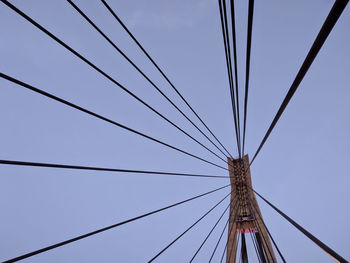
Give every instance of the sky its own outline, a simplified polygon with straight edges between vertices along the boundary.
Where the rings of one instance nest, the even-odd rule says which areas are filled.
[[[325,43],[295,95],[251,168],[254,188],[288,215],[345,258],[350,259],[348,219],[350,215],[349,207],[350,107],[350,47],[350,11],[347,7]],[[40,168],[0,165],[0,261],[5,260],[116,223],[211,190],[229,183],[229,179],[193,178]],[[150,141],[4,80],[0,78],[0,159],[132,169],[227,175],[225,171]],[[182,1],[178,0],[107,1],[188,101],[228,149],[237,157],[232,113],[217,1],[205,0]],[[225,164],[170,125],[1,3],[0,8],[0,71],[27,83],[218,164]],[[329,0],[287,1],[255,1],[247,125],[246,152],[252,157],[279,107],[334,2]],[[27,259],[22,262],[144,262],[150,259],[228,193],[226,189],[168,210]],[[162,97],[65,1],[13,1],[13,4],[104,70],[127,88],[214,151],[214,147]],[[76,4],[187,114],[199,125],[198,121],[100,2],[76,0]],[[266,224],[288,262],[332,262],[331,258],[258,198]],[[191,258],[230,201],[224,202],[159,257],[157,262],[186,262]],[[240,102],[243,98],[247,17],[247,1],[236,1]],[[207,262],[227,219],[227,213],[196,258],[196,262]],[[213,262],[219,262],[225,243],[221,242]],[[251,262],[258,262],[248,240]]]

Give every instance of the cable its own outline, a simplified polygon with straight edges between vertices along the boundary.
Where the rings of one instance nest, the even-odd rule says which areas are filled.
[[[236,140],[238,151],[239,157],[240,155],[240,140],[238,135],[239,133],[237,123],[236,113],[236,109],[234,97],[233,84],[232,75],[231,62],[229,48],[229,39],[227,25],[227,19],[225,1],[223,1],[223,5],[222,6],[221,0],[218,0],[221,24],[223,38],[224,44],[225,53],[227,68],[228,76],[230,91],[231,101],[233,114],[235,131],[236,133]]]
[[[5,263],[9,263],[18,261],[44,252],[79,240],[88,237],[105,231],[123,225],[140,219],[160,212],[179,205],[193,200],[204,196],[214,192],[218,191],[227,187],[231,185],[229,184],[224,186],[196,196],[176,203],[147,213],[115,224],[108,226],[92,232],[64,241],[44,248],[37,250],[9,260],[2,262]]]
[[[69,165],[59,164],[48,163],[28,162],[22,161],[4,160],[0,160],[0,164],[23,166],[43,167],[52,168],[74,169],[83,170],[105,171],[110,172],[132,173],[141,174],[148,174],[169,175],[178,176],[193,177],[216,178],[220,178],[220,179],[224,178],[226,179],[229,177],[225,176],[219,176],[199,174],[178,173],[170,172],[150,171],[134,170],[114,168],[106,168],[86,166]]]
[[[218,241],[217,242],[213,252],[212,253],[211,258],[210,256],[209,263],[210,263],[215,253],[218,246],[225,231],[225,229],[226,229],[229,222],[229,219],[228,219],[220,236]],[[230,216],[229,217],[230,219]]]
[[[232,159],[232,156],[224,146],[209,128],[202,119],[197,113],[191,106],[183,96],[165,74],[152,58],[149,54],[143,47],[122,21],[112,9],[106,2],[105,0],[100,0],[103,4],[112,15],[129,35],[137,45],[151,62],[156,68],[164,78],[178,95],[182,100],[189,108],[200,121],[209,132],[227,153]]]
[[[278,263],[276,262],[275,261],[275,257],[273,251],[270,250],[270,247],[268,242],[263,234],[263,232],[258,221],[256,219],[254,222],[256,227],[258,231],[258,233],[255,233],[255,237],[257,241],[258,248],[261,258],[263,261],[264,262],[269,261],[269,258],[267,257],[270,257],[272,261],[272,263]],[[252,208],[252,200],[249,195],[249,193],[247,193],[249,203],[250,211],[254,216],[255,218],[255,213]],[[261,240],[259,232],[260,234],[261,232],[262,239],[263,240]],[[268,231],[266,225],[265,226],[265,227],[268,233]],[[265,251],[266,258],[264,257],[264,253]],[[260,245],[263,244],[263,246]]]
[[[262,261],[260,257],[260,255],[258,251],[256,241],[254,237],[253,239],[253,236],[251,232],[249,233],[254,247],[254,249],[256,253],[257,257],[259,263],[263,262]]]
[[[0,77],[1,77],[17,84],[23,87],[33,91],[50,98],[51,99],[58,101],[64,104],[81,111],[112,124],[121,128],[139,135],[143,137],[156,142],[163,145],[193,157],[197,159],[215,166],[225,170],[229,170],[228,169],[206,160],[202,158],[171,145],[159,140],[140,132],[112,120],[102,116],[98,114],[76,105],[72,103],[39,89],[32,86],[28,84],[11,77],[0,72]]]
[[[350,0],[336,0],[325,21],[314,42],[305,59],[294,80],[289,90],[273,120],[257,150],[252,159],[251,164],[253,162],[263,146],[281,116],[297,89],[317,55],[333,28],[349,1]]]
[[[240,123],[240,117],[239,102],[239,98],[238,79],[237,61],[236,42],[236,38],[235,21],[235,17],[234,0],[232,0],[230,1],[231,11],[231,16],[232,32],[233,52],[234,63],[235,81],[236,100],[237,114],[237,120],[238,124],[239,136],[240,138],[240,130],[241,132]]]
[[[181,128],[167,118],[148,104],[125,87],[95,65],[76,51],[69,46],[61,40],[47,30],[32,19],[20,10],[6,0],[0,0],[4,3],[14,11],[20,15],[43,32],[69,51],[76,56],[86,63],[94,69],[112,82],[119,87],[128,94],[144,105],[160,117],[176,128],[190,138],[226,163],[226,161],[194,138]]]
[[[305,229],[284,213],[275,206],[261,195],[252,188],[251,188],[254,193],[256,194],[265,202],[270,206],[283,217],[290,223],[306,236],[317,245],[327,253],[331,256],[337,260],[342,263],[348,263],[348,261],[346,260],[329,247],[321,241],[318,239]]]
[[[242,154],[243,155],[244,155],[246,132],[247,108],[248,100],[249,81],[250,65],[251,44],[252,34],[253,19],[254,9],[254,0],[249,0],[248,13],[248,21],[247,36],[247,40],[246,61],[246,69],[245,90],[244,111],[244,118],[243,133]]]
[[[231,234],[233,229],[234,229],[234,225],[236,224],[235,222],[229,227],[228,232],[228,238],[226,242],[226,244],[223,251],[220,262],[222,262],[222,261],[224,257],[226,251],[227,253],[228,242],[229,244],[229,238]],[[229,257],[231,257],[233,248],[233,244],[236,237],[236,233],[235,232],[235,236],[233,240],[232,245],[231,251]],[[237,215],[237,211],[239,210],[241,206],[240,207],[240,203],[238,200],[237,204],[238,204],[235,215]]]
[[[225,26],[225,32],[227,44],[227,50],[229,66],[230,82],[231,102],[235,119],[235,123],[236,135],[237,136],[239,145],[238,150],[239,158],[241,158],[240,150],[241,150],[240,129],[240,124],[238,120],[238,112],[236,104],[235,99],[237,100],[234,87],[233,76],[232,63],[231,56],[230,41],[230,37],[228,29],[229,28],[228,23],[226,5],[226,0],[222,0],[223,6],[223,10]]]
[[[211,212],[228,197],[232,192],[232,191],[229,193],[216,204],[203,215],[189,227],[172,241],[150,260],[149,259],[148,263],[152,262],[157,258],[171,246],[184,235],[198,223],[204,218]]]
[[[201,249],[212,233],[225,214],[228,209],[232,204],[233,200],[235,200],[236,199],[232,199],[229,204],[223,212],[212,228],[203,241],[193,256],[190,261],[190,263],[193,262],[193,261]],[[232,205],[235,206],[235,205],[236,204]]]
[[[92,26],[107,42],[112,45],[114,49],[118,51],[139,73],[165,98],[176,110],[180,113],[208,140],[226,157],[228,157],[203,131],[179,108],[176,105],[169,97],[165,95],[163,91],[141,70],[116,44],[90,19],[75,3],[70,0],[67,0],[70,5]],[[204,147],[207,149],[209,148]]]
[[[217,242],[215,247],[213,251],[209,260],[209,263],[210,263],[216,251],[219,244],[227,226],[228,225],[232,215],[232,211],[235,210],[237,211],[238,209],[238,204],[236,201],[236,207],[232,207],[232,209],[230,209],[230,213],[226,223],[223,230],[222,231],[218,241]]]
[[[251,208],[252,206],[255,212],[259,217],[265,228],[266,229],[269,236],[275,247],[279,254],[279,255],[284,263],[286,263],[286,261],[278,246],[277,245],[277,244],[272,236],[263,219],[258,210],[254,204],[250,197],[249,197],[251,201]]]

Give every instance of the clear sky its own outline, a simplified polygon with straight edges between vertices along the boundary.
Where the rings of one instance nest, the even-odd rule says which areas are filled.
[[[349,213],[350,99],[350,11],[347,7],[251,169],[254,188],[345,258],[350,259],[349,239]],[[0,165],[0,261],[8,259],[106,226],[199,194],[229,183],[229,179],[189,178],[35,168]],[[226,171],[206,164],[72,109],[0,78],[0,159],[46,162],[119,168],[227,175]],[[147,0],[113,1],[108,2],[224,144],[237,156],[218,6],[215,0]],[[219,164],[224,164],[117,87],[1,3],[0,8],[0,71],[72,102]],[[313,42],[334,1],[328,0],[269,1],[255,1],[246,149],[249,156],[253,155]],[[146,262],[228,193],[228,189],[152,216],[33,257],[23,262]],[[211,145],[168,103],[65,1],[10,1],[107,72],[117,80],[212,149]],[[193,119],[194,117],[119,25],[98,0],[84,1],[76,2],[113,40],[124,51]],[[288,262],[332,262],[331,258],[266,205],[258,200],[266,223]],[[185,262],[189,260],[227,205],[227,200],[158,258],[158,262]],[[247,1],[236,1],[240,95],[243,95],[247,10]],[[227,218],[227,213],[196,259],[200,263],[208,260]],[[224,247],[223,241],[214,259],[218,262]],[[255,254],[250,253],[252,262],[256,262]]]

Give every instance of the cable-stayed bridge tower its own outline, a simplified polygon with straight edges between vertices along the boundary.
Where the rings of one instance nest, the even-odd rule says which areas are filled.
[[[226,263],[233,263],[239,260],[236,255],[240,255],[242,262],[248,262],[247,248],[245,241],[247,237],[252,238],[255,249],[262,263],[263,262],[277,262],[266,227],[265,226],[254,192],[252,190],[252,183],[249,165],[249,158],[247,154],[241,159],[228,158],[228,163],[231,186],[231,203],[229,224],[228,231],[228,235]],[[237,246],[239,237],[241,240],[241,248]]]

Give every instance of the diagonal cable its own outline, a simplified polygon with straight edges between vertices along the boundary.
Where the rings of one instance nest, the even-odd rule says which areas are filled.
[[[224,186],[199,195],[193,197],[176,203],[147,213],[141,215],[121,222],[111,225],[83,235],[64,241],[44,248],[31,252],[9,260],[2,262],[5,263],[10,263],[25,259],[33,256],[65,245],[85,238],[105,231],[114,228],[118,227],[122,225],[127,224],[132,222],[143,218],[163,211],[168,209],[179,205],[193,200],[202,197],[230,186],[230,184],[225,186]]]
[[[258,215],[263,225],[267,231],[268,234],[276,249],[279,254],[279,255],[284,263],[286,263],[286,261],[277,244],[271,234],[262,217],[253,202],[249,195],[248,196],[248,197],[250,200],[251,207],[254,209],[255,213],[256,214]]]
[[[229,204],[223,212],[212,228],[203,241],[193,256],[190,261],[190,263],[193,262],[193,261],[201,249],[217,226],[225,214],[232,204],[232,202],[236,199],[232,199]],[[237,204],[232,205],[234,206]]]
[[[340,16],[344,10],[349,1],[350,0],[336,0],[325,21],[314,42],[305,59],[294,80],[289,90],[273,120],[269,127],[256,152],[254,155],[250,164],[253,162],[258,154],[277,123],[288,104],[296,91],[307,72],[317,55],[326,40]]]
[[[226,161],[194,138],[181,128],[167,118],[148,104],[129,90],[117,81],[94,64],[72,48],[65,43],[46,29],[39,24],[31,18],[6,0],[1,0],[2,2],[33,25],[43,32],[58,43],[87,64],[120,88],[135,99],[152,111],[157,115],[166,121],[187,136],[220,159],[224,162],[227,163]]]
[[[237,114],[237,121],[238,125],[239,137],[241,140],[240,130],[241,132],[240,121],[240,116],[239,101],[239,97],[238,78],[238,73],[237,64],[238,66],[237,59],[237,48],[236,42],[235,15],[234,0],[230,0],[231,14],[232,37],[233,55],[235,78],[235,90]]]
[[[214,178],[227,179],[227,176],[217,176],[204,174],[200,174],[178,173],[172,172],[150,171],[138,170],[124,169],[116,168],[96,167],[86,166],[70,165],[51,163],[28,162],[23,161],[5,160],[0,160],[0,164],[20,166],[44,167],[49,168],[69,169],[82,170],[113,172],[123,173],[144,174],[170,175],[173,176],[193,177]]]
[[[209,128],[202,119],[193,108],[187,101],[165,74],[162,70],[156,63],[149,54],[135,37],[126,26],[113,10],[106,2],[105,0],[100,0],[103,4],[112,15],[129,35],[137,45],[151,62],[156,68],[160,73],[173,89],[192,112],[199,120],[209,132],[221,146],[226,152],[231,158],[232,156],[220,141]]]
[[[88,114],[97,118],[105,121],[126,130],[139,135],[143,137],[168,147],[192,157],[202,161],[220,168],[225,170],[229,170],[226,168],[221,166],[204,159],[195,155],[180,149],[176,147],[159,140],[143,133],[138,131],[119,123],[98,114],[81,107],[61,98],[58,97],[39,89],[32,86],[28,84],[11,77],[0,72],[0,77],[1,77],[19,85],[30,90],[62,103],[66,105]]]
[[[225,54],[226,62],[228,77],[230,92],[232,108],[234,121],[234,125],[236,134],[236,140],[239,157],[241,152],[240,147],[240,142],[238,134],[239,134],[238,130],[236,114],[236,110],[234,96],[233,86],[232,73],[231,62],[229,52],[228,33],[227,24],[226,7],[224,10],[221,0],[218,0],[220,16],[221,25],[223,38]]]
[[[149,259],[148,263],[152,262],[168,249],[170,247],[184,235],[196,225],[203,219],[219,205],[228,197],[229,197],[232,192],[232,191],[229,193],[216,204],[212,207],[203,215],[190,226],[183,232],[179,235],[171,242],[165,247],[157,254],[150,260]]]
[[[250,187],[255,194],[256,194],[265,202],[290,223],[301,232],[317,245],[322,249],[328,254],[339,262],[344,263],[348,263],[348,261],[346,260],[337,253],[336,252],[314,236],[304,228],[293,220],[265,198],[252,188]]]
[[[93,27],[104,39],[128,61],[146,80],[165,98],[174,108],[202,134],[206,139],[210,142],[226,157],[228,157],[206,134],[180,109],[158,86],[132,61],[110,38],[84,13],[73,1],[70,0],[67,0],[70,5]]]
[[[246,70],[245,89],[244,110],[243,133],[242,154],[243,156],[244,154],[245,145],[246,131],[247,111],[248,97],[249,83],[250,63],[251,46],[252,32],[253,21],[254,5],[254,0],[249,0],[248,13],[247,39],[246,58]]]

